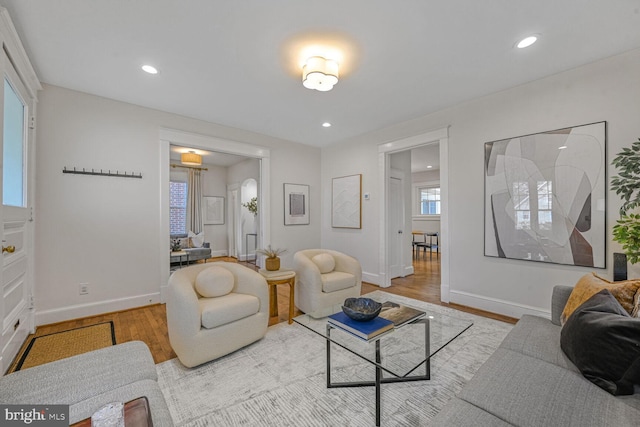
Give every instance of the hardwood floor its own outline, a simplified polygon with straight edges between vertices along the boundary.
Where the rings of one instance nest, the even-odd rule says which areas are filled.
[[[33,337],[40,336],[106,321],[113,321],[114,325],[117,343],[121,343],[134,340],[140,340],[146,343],[149,347],[157,364],[176,357],[169,343],[166,319],[166,310],[164,304],[156,304],[134,309],[67,321],[38,327],[35,334],[29,336],[16,360]],[[391,287],[383,288],[363,282],[362,289],[362,294],[379,290],[453,308],[463,311],[515,324],[516,319],[468,307],[440,302],[440,268],[439,255],[434,253],[432,258],[428,257],[414,260],[414,274],[403,278],[393,279]],[[269,322],[269,326],[282,322],[287,322],[288,318],[289,290],[288,286],[278,286],[278,317],[272,317]],[[223,258],[210,259],[209,261],[225,261],[238,262],[233,258]],[[254,265],[240,262],[250,268],[257,269]],[[296,309],[295,315],[303,314]]]

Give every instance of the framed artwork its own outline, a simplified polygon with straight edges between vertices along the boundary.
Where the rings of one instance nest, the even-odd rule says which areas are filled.
[[[606,121],[485,143],[484,165],[485,173],[485,256],[600,268],[606,268]]]
[[[292,184],[284,183],[284,225],[307,225],[310,223],[309,216],[309,185],[297,184]]]
[[[361,229],[361,200],[362,178],[361,174],[342,177],[333,178],[332,183],[332,227],[337,228],[350,228]]]
[[[224,212],[225,204],[225,198],[217,196],[204,196],[202,210],[203,208],[203,223],[206,225],[221,225],[225,224],[225,216]]]

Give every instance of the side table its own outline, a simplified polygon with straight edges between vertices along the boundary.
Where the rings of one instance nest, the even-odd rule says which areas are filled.
[[[277,285],[285,284],[289,284],[290,288],[289,303],[289,308],[288,323],[291,324],[295,309],[294,306],[295,271],[284,269],[273,271],[269,271],[265,269],[260,269],[259,272],[266,280],[269,286],[270,296],[270,317],[278,316],[277,289]]]
[[[186,256],[187,267],[189,264],[189,253],[183,250],[179,250],[181,251],[172,251],[170,254],[171,257],[179,257],[180,268],[182,268],[183,264],[183,256]]]

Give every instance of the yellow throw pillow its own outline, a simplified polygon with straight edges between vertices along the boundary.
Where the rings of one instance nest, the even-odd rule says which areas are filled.
[[[604,289],[608,289],[611,293],[626,311],[631,315],[634,309],[634,298],[640,287],[640,280],[631,280],[616,282],[611,282],[598,276],[594,273],[583,275],[577,283],[572,291],[563,311],[560,319],[562,326],[566,322],[570,315],[581,305],[598,292]]]

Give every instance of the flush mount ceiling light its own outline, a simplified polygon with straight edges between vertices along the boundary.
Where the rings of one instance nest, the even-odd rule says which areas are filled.
[[[187,165],[191,165],[198,166],[202,164],[202,156],[198,154],[195,153],[195,151],[189,151],[189,152],[181,154],[181,163]]]
[[[517,43],[516,47],[522,49],[530,46],[536,42],[538,38],[539,37],[535,35],[531,35],[523,39]]]
[[[322,126],[326,128],[331,127],[331,123],[327,122],[323,122],[325,123],[322,123]]]
[[[319,56],[314,56],[309,58],[308,58],[303,68],[302,78],[304,87],[321,91],[330,91],[338,81],[338,64],[336,61]]]
[[[157,74],[158,72],[158,70],[154,67],[150,65],[144,65],[140,68],[142,68],[142,70],[150,74]]]

